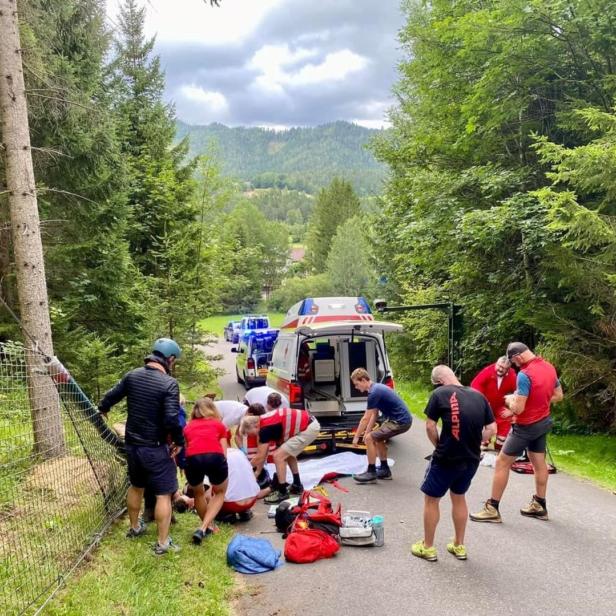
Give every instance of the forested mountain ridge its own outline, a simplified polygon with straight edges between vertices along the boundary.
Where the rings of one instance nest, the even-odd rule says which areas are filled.
[[[224,173],[252,183],[256,187],[287,187],[313,192],[322,187],[328,185],[335,176],[342,176],[349,180],[360,194],[373,194],[379,192],[386,168],[383,164],[378,162],[366,146],[381,130],[370,129],[347,122],[340,121],[315,127],[298,127],[283,131],[254,127],[229,127],[216,123],[203,126],[190,125],[177,120],[177,138],[190,137],[190,154],[195,155],[203,153],[214,145]]]

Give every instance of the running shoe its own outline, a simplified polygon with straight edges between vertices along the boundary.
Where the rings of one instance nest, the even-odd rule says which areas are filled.
[[[180,547],[169,537],[166,544],[162,545],[158,542],[154,545],[153,549],[155,555],[162,555],[166,554],[170,552],[180,552]]]
[[[130,527],[126,534],[126,538],[135,538],[145,534],[147,528],[145,522],[140,517],[137,528]]]
[[[417,542],[411,546],[411,553],[415,556],[431,562],[437,561],[437,552],[435,546],[429,547],[425,546],[424,540],[422,540]]]
[[[268,495],[264,498],[264,502],[268,504],[276,504],[281,502],[287,499],[290,495],[286,489],[284,491],[278,490],[274,490]]]
[[[377,471],[366,471],[366,472],[352,476],[354,480],[359,483],[372,483],[376,482],[377,478]]]
[[[467,560],[467,552],[465,546],[462,544],[456,545],[453,541],[447,544],[447,551],[453,555],[459,560]]]
[[[389,467],[379,467],[376,472],[377,478],[377,479],[382,480],[390,480],[392,479],[392,475],[391,471]]]

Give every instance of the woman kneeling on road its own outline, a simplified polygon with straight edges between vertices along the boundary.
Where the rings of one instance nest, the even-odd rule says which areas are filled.
[[[183,429],[186,442],[186,465],[185,470],[186,478],[194,493],[195,507],[202,521],[201,527],[194,532],[192,539],[194,544],[200,544],[204,537],[212,533],[210,526],[222,507],[228,483],[228,467],[226,458],[227,442],[227,429],[222,422],[216,406],[210,398],[202,397],[195,404],[192,410],[190,423]],[[212,486],[212,494],[208,503],[203,482],[206,474]]]

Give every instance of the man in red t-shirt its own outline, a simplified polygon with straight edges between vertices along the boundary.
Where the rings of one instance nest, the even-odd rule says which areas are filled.
[[[471,382],[470,386],[484,395],[487,399],[493,412],[497,426],[497,432],[495,446],[497,452],[501,449],[511,427],[511,416],[505,405],[505,396],[514,392],[516,388],[516,374],[511,368],[511,364],[507,356],[502,356],[494,363],[487,366],[480,371]]]
[[[546,439],[552,425],[550,414],[550,405],[563,399],[563,391],[554,366],[536,355],[522,342],[512,342],[507,349],[507,358],[520,369],[517,378],[516,392],[505,396],[505,403],[513,420],[512,428],[498,456],[492,486],[492,494],[480,512],[470,515],[471,520],[481,522],[502,522],[499,510],[500,500],[507,485],[511,466],[518,456],[526,449],[534,471],[535,491],[529,506],[521,509],[520,513],[525,516],[544,520],[548,519],[546,500],[547,483],[549,475],[545,458],[546,452]]]

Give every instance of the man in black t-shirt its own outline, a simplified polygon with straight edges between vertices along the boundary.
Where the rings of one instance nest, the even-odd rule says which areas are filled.
[[[451,369],[443,365],[437,365],[432,372],[432,383],[436,388],[429,400],[426,409],[426,431],[429,439],[435,448],[421,488],[424,493],[424,539],[414,544],[411,550],[413,555],[432,561],[437,560],[434,538],[440,514],[439,505],[440,499],[449,490],[452,503],[452,515],[455,533],[454,541],[447,545],[447,550],[459,560],[465,560],[467,556],[464,540],[468,511],[465,495],[476,472],[480,459],[481,440],[487,440],[496,434],[496,424],[493,413],[486,398],[474,389],[462,386]],[[442,426],[440,436],[436,425],[440,418]]]

